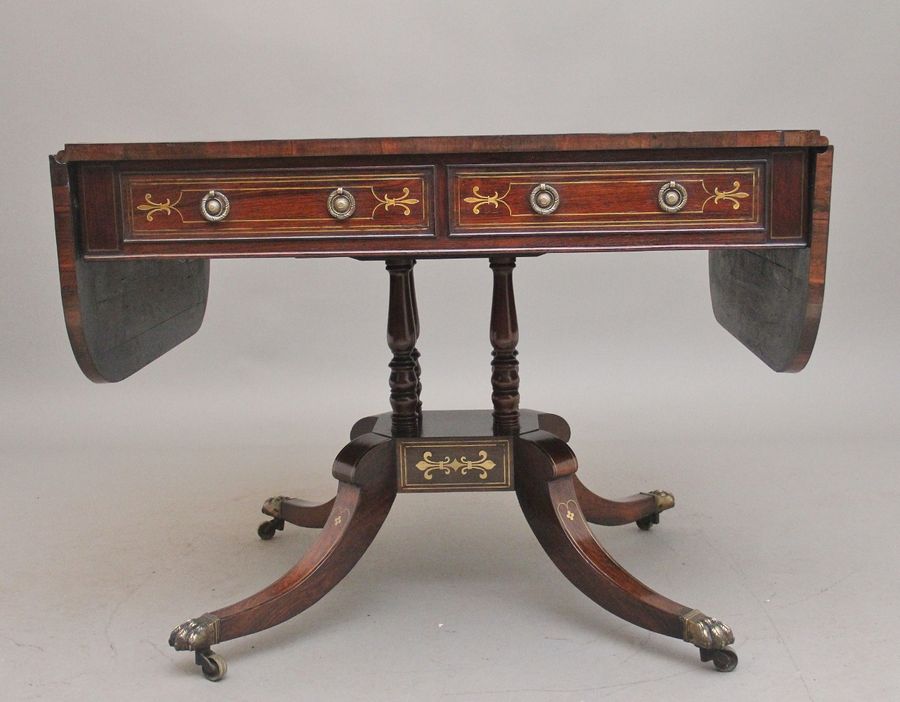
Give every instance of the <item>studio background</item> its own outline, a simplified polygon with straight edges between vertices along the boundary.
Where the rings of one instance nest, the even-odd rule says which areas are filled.
[[[3,2],[0,99],[3,165],[0,175],[0,323],[0,678],[13,699],[258,699],[289,689],[300,699],[473,699],[496,700],[663,699],[887,699],[900,682],[896,664],[898,533],[900,237],[897,227],[900,8],[895,3],[731,2],[630,3],[558,2],[88,2]],[[60,303],[47,156],[67,143],[734,129],[820,129],[836,147],[825,307],[812,361],[800,375],[776,375],[714,322],[709,300],[706,252],[556,255],[520,259],[516,272],[522,405],[567,417],[584,482],[609,497],[663,487],[679,502],[648,535],[628,526],[598,532],[612,553],[652,587],[724,620],[735,629],[741,665],[732,675],[717,675],[686,645],[630,627],[592,604],[556,571],[529,531],[512,494],[400,497],[376,542],[345,582],[309,611],[277,629],[216,647],[230,662],[229,676],[217,687],[203,680],[189,655],[168,650],[167,633],[177,623],[252,593],[290,567],[315,534],[291,527],[266,544],[255,537],[262,499],[281,493],[324,500],[334,493],[330,464],[356,418],[387,409],[387,275],[380,263],[345,260],[213,260],[207,316],[198,335],[121,384],[97,386],[83,378],[69,349]],[[431,409],[490,407],[490,270],[480,260],[420,262],[417,269],[425,407]]]

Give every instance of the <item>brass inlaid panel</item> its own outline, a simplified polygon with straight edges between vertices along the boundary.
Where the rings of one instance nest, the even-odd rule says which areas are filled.
[[[501,438],[481,440],[437,440],[397,439],[398,461],[398,490],[405,491],[505,490],[512,488],[512,466],[510,440]]]
[[[327,170],[316,169],[240,172],[163,174],[125,173],[120,175],[121,200],[123,204],[125,240],[211,239],[267,236],[341,238],[346,237],[431,235],[433,231],[432,194],[433,168],[403,168]],[[211,222],[201,214],[201,199],[211,191],[222,192],[229,201],[229,212],[219,221]],[[329,195],[340,187],[352,195],[355,205],[354,213],[345,219],[336,219],[328,210]]]
[[[743,161],[720,163],[589,164],[574,166],[500,166],[450,167],[451,235],[509,234],[670,230],[760,230],[766,228],[766,161]],[[559,193],[559,204],[551,214],[540,214],[534,211],[530,198],[532,190],[542,184],[550,185]],[[678,212],[665,211],[658,202],[660,188],[673,181],[686,190],[686,201]]]

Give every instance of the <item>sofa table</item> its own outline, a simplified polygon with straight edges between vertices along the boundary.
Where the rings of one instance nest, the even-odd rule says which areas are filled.
[[[252,142],[70,145],[50,159],[62,301],[69,338],[81,370],[95,382],[119,382],[190,337],[201,325],[207,298],[210,258],[345,256],[385,262],[390,284],[387,332],[391,412],[358,420],[333,466],[337,495],[324,505],[279,495],[265,501],[259,536],[267,540],[288,523],[322,530],[319,538],[288,573],[252,597],[191,619],[173,630],[169,642],[176,650],[191,650],[207,679],[220,680],[227,667],[211,646],[282,623],[318,601],[350,571],[376,535],[397,493],[514,489],[524,515],[547,554],[572,583],[602,607],[637,626],[691,643],[720,671],[737,665],[731,629],[720,621],[654,592],[616,563],[588,526],[635,523],[647,530],[675,500],[659,489],[615,501],[595,494],[579,481],[567,423],[558,415],[519,408],[518,331],[512,279],[516,257],[565,252],[707,249],[713,310],[718,322],[775,371],[799,372],[806,364],[815,340],[823,298],[833,149],[817,131],[735,132],[351,139]],[[417,258],[488,257],[494,282],[489,337],[493,349],[491,410],[429,411],[422,410],[418,316],[413,271]]]

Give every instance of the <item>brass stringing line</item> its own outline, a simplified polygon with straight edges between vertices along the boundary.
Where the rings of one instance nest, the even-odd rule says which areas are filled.
[[[384,198],[379,197],[375,191],[374,187],[370,187],[373,195],[379,203],[375,206],[370,217],[374,219],[375,214],[379,208],[384,207],[385,213],[393,206],[401,207],[405,216],[411,215],[411,210],[408,205],[414,205],[419,203],[419,199],[409,198],[410,190],[408,187],[403,187],[403,192],[396,198],[392,197],[385,193]]]
[[[501,197],[496,190],[493,195],[485,195],[481,194],[478,184],[472,187],[472,196],[464,198],[465,203],[473,204],[472,214],[479,214],[481,206],[489,204],[494,205],[495,209],[499,209],[499,203],[502,203],[506,208],[512,217],[512,210],[505,200],[511,191],[512,183],[510,183],[505,193]]]
[[[737,211],[740,207],[740,199],[746,198],[750,196],[747,192],[738,192],[740,188],[740,181],[734,179],[732,189],[725,191],[720,191],[718,186],[714,188],[714,191],[711,195],[705,184],[705,180],[700,182],[704,190],[709,196],[703,203],[701,207],[701,211],[705,211],[705,207],[709,200],[713,200],[713,204],[717,204],[723,200],[727,200],[733,203],[732,209]]]
[[[699,175],[714,173],[728,173],[749,175],[759,169],[753,166],[733,167],[712,168],[700,167],[658,168],[644,169],[640,168],[624,169],[576,170],[565,170],[545,171],[541,170],[527,171],[459,171],[455,174],[461,179],[476,177],[491,178],[512,177],[516,176],[523,177],[527,176],[533,179],[536,175],[540,175],[543,180],[551,180],[557,176],[606,176],[639,175],[651,174],[678,178],[680,174]]]
[[[177,207],[181,200],[183,195],[183,191],[181,191],[176,201],[172,204],[171,198],[167,198],[164,203],[153,202],[151,193],[145,193],[145,199],[146,203],[138,205],[137,208],[140,211],[146,212],[146,221],[152,222],[156,213],[163,212],[169,216],[173,210],[178,213],[183,222],[183,217],[180,211]]]

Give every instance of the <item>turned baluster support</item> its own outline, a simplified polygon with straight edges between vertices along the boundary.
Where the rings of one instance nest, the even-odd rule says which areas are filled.
[[[420,325],[415,286],[415,280],[413,268],[417,262],[413,259],[409,274],[409,285],[410,303],[413,313],[414,331],[415,339],[418,340],[420,332]],[[415,365],[416,385],[416,412],[421,420],[422,407],[421,396],[422,388],[421,377],[420,352],[416,346],[414,346],[411,354]]]
[[[492,399],[495,430],[501,433],[516,433],[519,427],[519,380],[517,354],[518,328],[513,287],[512,272],[515,266],[515,257],[491,257],[490,266],[493,272],[493,294],[490,327],[490,340],[493,347],[492,358]]]
[[[387,331],[387,343],[394,356],[390,363],[390,401],[392,409],[392,432],[398,436],[414,434],[419,426],[419,403],[417,361],[415,345],[418,331],[412,275],[413,259],[388,259],[385,264],[390,277],[389,304]]]

